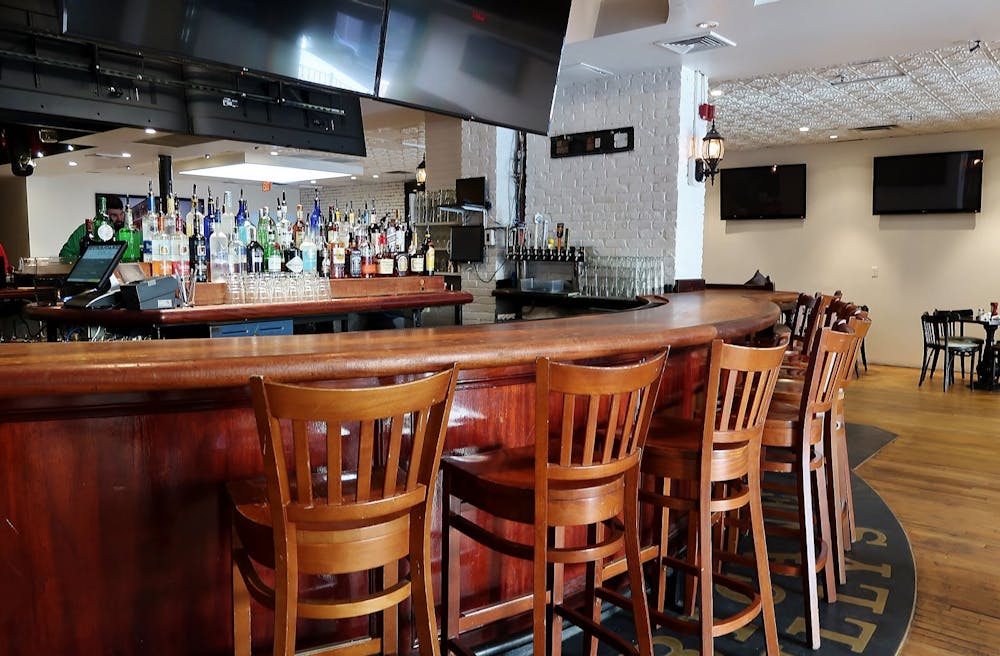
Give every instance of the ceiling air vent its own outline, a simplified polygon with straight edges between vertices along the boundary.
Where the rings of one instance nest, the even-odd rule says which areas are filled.
[[[885,124],[881,125],[875,125],[852,128],[853,131],[864,132],[868,132],[887,131],[895,129],[900,126],[897,124]]]
[[[684,37],[668,41],[659,41],[653,44],[680,55],[692,54],[715,49],[736,46],[735,42],[712,31],[702,34]]]

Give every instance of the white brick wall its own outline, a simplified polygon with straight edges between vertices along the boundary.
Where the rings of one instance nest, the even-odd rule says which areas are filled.
[[[562,86],[557,89],[550,132],[553,136],[592,130],[635,127],[635,150],[622,153],[551,159],[549,138],[532,135],[528,138],[527,217],[539,212],[550,216],[552,224],[563,222],[570,230],[572,242],[592,248],[598,255],[662,255],[667,280],[673,280],[679,184],[686,184],[679,176],[681,85],[681,67],[652,72],[620,75],[578,84]]]
[[[348,185],[320,186],[320,206],[325,216],[331,203],[346,213],[351,201],[356,211],[363,210],[366,202],[371,206],[373,201],[380,217],[387,212],[393,213],[398,209],[400,217],[404,216],[405,201],[404,196],[404,183],[400,181],[359,183]],[[313,207],[314,192],[315,187],[300,187],[300,199],[307,216]],[[294,217],[294,199],[289,197],[290,213]]]
[[[476,264],[460,264],[463,290],[473,293],[474,301],[463,308],[463,319],[465,323],[493,323],[495,316],[495,300],[491,294],[496,285],[496,277],[506,277],[503,265],[504,253],[503,248],[491,247],[485,250],[484,262]],[[462,127],[460,178],[483,176],[487,178],[488,196],[492,203],[496,203],[497,138],[498,128],[463,120]],[[496,208],[484,214],[483,221],[487,228],[496,226]],[[496,231],[497,243],[504,243],[503,231]],[[475,223],[480,217],[470,213],[467,220],[471,224]]]

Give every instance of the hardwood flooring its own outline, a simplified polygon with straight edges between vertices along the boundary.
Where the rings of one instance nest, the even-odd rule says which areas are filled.
[[[860,467],[857,472],[883,497],[900,521],[911,542],[917,569],[917,606],[910,634],[900,653],[904,656],[990,656],[1000,653],[1000,443],[1000,392],[971,391],[961,381],[943,393],[939,372],[918,389],[919,370],[874,365],[847,390],[847,421],[875,425],[898,435],[897,439]]]

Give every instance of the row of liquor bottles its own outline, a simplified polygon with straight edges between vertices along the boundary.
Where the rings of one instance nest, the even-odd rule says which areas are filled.
[[[194,187],[190,209],[186,216],[181,215],[176,197],[171,189],[159,210],[148,212],[137,225],[127,201],[123,224],[115,231],[102,196],[99,212],[93,220],[88,219],[80,251],[93,242],[117,240],[126,242],[125,262],[150,261],[153,275],[175,275],[186,281],[193,277],[198,282],[223,280],[230,275],[283,271],[313,273],[332,278],[420,275],[432,275],[435,271],[435,249],[428,231],[419,243],[410,225],[400,220],[398,213],[378,215],[373,205],[355,213],[352,202],[345,212],[331,204],[326,215],[321,211],[317,189],[312,212],[306,217],[301,204],[297,205],[294,217],[290,217],[284,194],[277,201],[273,217],[270,208],[262,207],[252,218],[242,191],[234,213],[232,192],[226,191],[221,202],[209,192],[204,213]],[[155,208],[150,181],[147,208]]]

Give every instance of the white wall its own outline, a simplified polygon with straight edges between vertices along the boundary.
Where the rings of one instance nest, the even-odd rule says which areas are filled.
[[[846,299],[870,306],[874,324],[865,345],[869,362],[919,367],[923,349],[919,315],[926,310],[988,307],[989,301],[1000,300],[996,263],[1000,260],[1000,162],[991,162],[990,153],[1000,153],[1000,130],[992,130],[778,148],[727,154],[723,167],[807,163],[807,215],[806,220],[720,221],[718,186],[709,186],[706,200],[704,278],[710,282],[738,283],[747,280],[757,268],[772,278],[778,289],[810,292],[843,290]],[[961,214],[881,217],[872,215],[872,159],[876,156],[960,150],[983,149],[985,153],[982,211],[979,215]],[[873,278],[872,267],[878,267],[878,278]]]
[[[42,176],[37,174],[27,178],[28,224],[31,256],[56,256],[68,237],[85,219],[94,216],[94,193],[115,193],[146,197],[149,179],[141,176],[124,176],[116,173],[110,174],[83,173],[74,175]],[[233,191],[234,205],[242,187],[252,212],[265,205],[272,208],[284,189],[287,201],[293,208],[299,196],[298,186],[273,185],[270,192],[262,192],[260,183],[226,183],[211,179],[174,175],[174,189],[179,196],[189,197],[192,183],[197,185],[200,198],[204,199],[209,186],[213,195],[221,199],[224,191]],[[158,192],[158,182],[154,180],[154,192]]]

